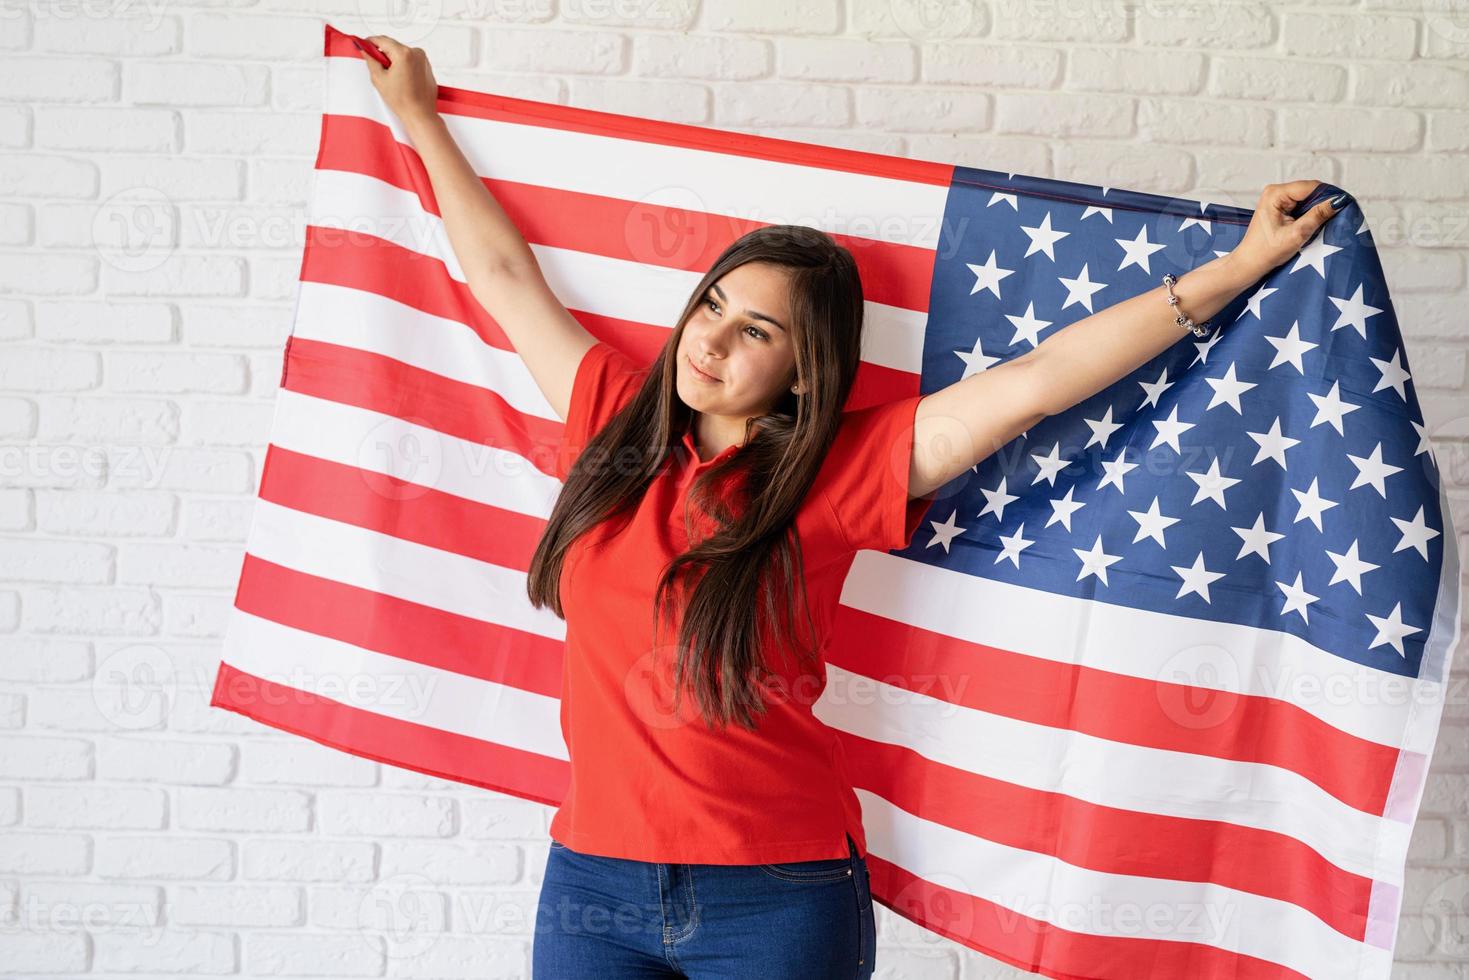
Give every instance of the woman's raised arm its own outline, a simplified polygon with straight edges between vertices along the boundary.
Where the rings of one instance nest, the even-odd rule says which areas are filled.
[[[1191,333],[1178,325],[1162,285],[1059,329],[1026,354],[952,384],[923,398],[916,411],[909,494],[920,497],[947,483],[1048,416],[1058,414],[1120,380]],[[1180,310],[1201,324],[1261,277],[1299,251],[1339,208],[1324,200],[1296,219],[1288,214],[1321,183],[1316,180],[1299,180],[1265,187],[1244,237],[1235,249],[1181,275],[1173,289]]]

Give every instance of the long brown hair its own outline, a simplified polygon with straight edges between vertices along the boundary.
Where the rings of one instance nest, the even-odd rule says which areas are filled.
[[[794,520],[834,438],[860,362],[864,296],[853,255],[824,232],[801,225],[771,225],[752,230],[729,245],[703,275],[638,392],[587,444],[568,474],[533,557],[527,579],[530,602],[564,617],[559,590],[563,561],[572,542],[605,519],[634,509],[695,414],[676,393],[677,352],[684,327],[711,285],[735,267],[755,261],[782,266],[789,274],[792,343],[803,392],[797,396],[787,387],[768,413],[747,420],[744,443],[738,451],[700,475],[688,491],[691,502],[714,520],[717,531],[695,543],[686,508],[684,519],[691,547],[664,567],[655,592],[654,639],[662,612],[676,613],[677,593],[686,593],[674,677],[676,711],[688,683],[707,722],[723,726],[732,720],[751,730],[764,712],[762,630],[794,638],[798,588],[809,636],[814,633],[804,587],[804,569]],[[721,488],[747,504],[736,514],[721,500]],[[798,644],[803,657],[815,664],[818,645]]]

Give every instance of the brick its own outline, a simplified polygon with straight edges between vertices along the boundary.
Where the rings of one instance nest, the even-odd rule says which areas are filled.
[[[1268,102],[1274,102],[1282,91],[1290,91],[1294,97],[1304,102],[1318,103],[1340,101],[1347,93],[1348,71],[1340,65],[1313,63],[1281,58],[1236,58],[1220,55],[1212,58],[1211,93],[1222,97]]]
[[[484,33],[485,61],[500,70],[599,74],[622,74],[626,69],[628,57],[628,41],[623,35],[613,32],[496,27]]]
[[[142,491],[114,492],[71,491],[66,493],[42,492],[37,499],[37,526],[47,534],[70,535],[94,535],[107,537],[162,536],[172,534],[176,529],[177,498],[171,494]]]
[[[71,391],[95,388],[101,380],[101,360],[97,353],[42,347],[31,347],[7,350],[5,358],[0,359],[0,388],[10,391]]]
[[[92,861],[92,843],[88,836],[8,832],[0,836],[0,873],[29,876],[86,874],[90,870]]]
[[[376,882],[369,886],[347,886],[332,884],[310,888],[309,896],[309,915],[311,925],[324,928],[408,934],[402,941],[410,945],[427,934],[444,932],[450,927],[449,897],[436,889],[421,875],[407,874]]]
[[[1072,93],[1007,93],[997,96],[994,111],[994,127],[997,132],[1037,135],[1052,139],[1079,136],[1114,137],[1130,137],[1134,130],[1135,100],[1129,97]]]
[[[76,54],[81,53],[126,55],[132,58],[174,54],[179,51],[179,24],[176,18],[131,16],[125,13],[121,16],[44,16],[35,22],[34,47],[39,50]]]
[[[25,792],[26,823],[30,826],[62,829],[87,828],[148,830],[164,828],[168,801],[162,789],[89,786],[29,786]]]
[[[268,70],[265,66],[175,62],[169,63],[130,62],[125,67],[122,80],[123,97],[135,105],[157,104],[167,106],[196,105],[258,106],[266,103]]]
[[[1357,12],[1334,14],[1287,11],[1282,14],[1281,45],[1284,54],[1294,57],[1387,60],[1409,60],[1415,55],[1417,25],[1414,18],[1365,14]]]
[[[24,292],[34,296],[87,294],[95,291],[99,278],[99,262],[93,257],[82,255],[22,253],[0,253],[0,292]],[[33,384],[46,384],[38,379],[33,379]],[[7,352],[7,363],[11,355]]]
[[[0,301],[0,339],[11,340],[25,339],[33,334],[33,320],[32,305],[25,300],[5,299]]]
[[[992,109],[991,97],[987,94],[959,89],[907,88],[864,86],[858,90],[856,100],[856,117],[859,125],[887,129],[956,132],[985,130],[989,128]]]
[[[915,47],[911,43],[868,40],[788,37],[781,40],[777,53],[777,73],[780,77],[820,81],[885,82],[911,82],[917,77],[917,57]]]
[[[15,780],[71,780],[88,779],[92,776],[93,748],[91,741],[74,738],[58,738],[24,735],[7,735],[0,744],[0,778]]]
[[[98,769],[100,778],[119,780],[169,784],[198,785],[217,785],[228,781],[234,774],[236,750],[232,745],[204,742],[186,742],[174,740],[132,739],[118,737],[98,740]]]
[[[334,842],[254,839],[245,842],[242,861],[244,878],[254,880],[311,882],[360,882],[373,880],[378,848],[375,844]]]
[[[169,305],[160,303],[101,303],[86,301],[54,301],[37,303],[35,316],[38,338],[50,341],[161,343],[174,341],[174,311]]]
[[[644,34],[633,37],[631,60],[635,73],[642,77],[744,80],[766,77],[771,73],[774,51],[772,43],[766,40],[693,35],[661,34]]]
[[[236,971],[238,966],[233,936],[226,932],[189,932],[168,929],[132,932],[112,931],[96,934],[93,938],[95,949],[95,968],[100,971],[130,973],[165,973],[191,976],[228,974]]]
[[[1141,44],[1169,48],[1199,48],[1215,51],[1226,51],[1266,47],[1274,43],[1278,28],[1275,16],[1267,4],[1213,3],[1193,5],[1142,4],[1135,7],[1134,28],[1137,39]]]
[[[228,880],[234,874],[234,844],[226,840],[175,835],[161,836],[104,837],[97,840],[97,875],[103,878],[139,879],[154,881],[169,881]]]
[[[93,669],[92,652],[89,642],[31,637],[8,639],[0,651],[0,681],[39,684],[75,682],[91,678]]]
[[[11,531],[28,530],[34,528],[32,496],[32,490],[19,488],[0,489],[0,529]],[[0,423],[0,432],[5,431],[5,426]],[[3,417],[3,409],[0,409],[0,417]]]
[[[160,614],[157,595],[152,589],[126,589],[111,587],[95,589],[75,588],[38,588],[28,591],[26,620],[29,627],[40,632],[83,634],[107,633],[133,635],[151,635],[157,632]]]
[[[447,798],[390,794],[378,792],[367,794],[325,790],[318,797],[323,832],[331,836],[408,837],[447,837],[454,835],[456,824],[453,802]]]
[[[186,301],[179,304],[181,341],[190,348],[227,347],[248,347],[281,349],[291,329],[293,310],[292,306],[250,303],[241,305],[223,305]]]
[[[923,81],[941,84],[1041,89],[1057,87],[1062,77],[1062,52],[1057,48],[1035,45],[997,44],[957,40],[943,43],[922,45],[920,56],[920,73]]]
[[[437,884],[476,884],[509,883],[517,879],[519,871],[519,849],[513,846],[480,844],[473,846],[447,842],[424,843],[401,841],[389,841],[384,844],[380,876],[386,878],[395,875],[420,875]]]
[[[118,545],[115,580],[122,584],[151,584],[162,587],[227,589],[238,583],[242,559],[239,548],[233,547],[214,547],[184,544],[136,542]]]
[[[311,828],[311,801],[305,793],[286,790],[265,790],[231,787],[218,789],[185,789],[179,791],[177,824],[183,829],[239,832],[303,832]]]
[[[0,90],[10,99],[31,103],[70,102],[108,102],[116,99],[118,88],[118,65],[114,62],[96,58],[74,58],[18,56],[11,55],[0,60]]]
[[[1271,109],[1246,104],[1212,103],[1202,99],[1191,100],[1142,98],[1138,107],[1138,134],[1140,142],[1152,148],[1173,144],[1217,146],[1222,143],[1234,146],[1270,147],[1276,145],[1274,115]],[[1147,186],[1144,178],[1134,177],[1119,183]]]
[[[161,691],[152,691],[135,686],[97,685],[87,690],[37,690],[31,694],[30,715],[33,728],[77,732],[111,733],[163,728],[166,704]]]
[[[288,886],[194,885],[182,885],[173,889],[169,907],[171,923],[181,926],[221,926],[255,928],[286,927],[301,925],[304,921],[304,902],[299,888]]]
[[[671,121],[690,123],[707,123],[710,118],[710,95],[706,86],[692,82],[631,79],[606,79],[589,76],[575,76],[569,79],[570,102],[575,105],[607,112],[637,114],[645,112],[648,105],[658,105],[658,118]]]
[[[992,37],[998,40],[1047,41],[1066,41],[1090,44],[1121,41],[1127,38],[1129,31],[1130,8],[1108,4],[1096,5],[1072,3],[1067,0],[997,0],[991,5],[993,21]],[[948,30],[947,25],[940,25],[939,30]]]
[[[42,582],[89,584],[100,584],[112,581],[114,546],[91,542],[73,542],[38,539],[14,538],[0,541],[0,578]]]
[[[554,14],[560,21],[597,27],[626,26],[668,30],[687,30],[693,26],[699,6],[689,3],[628,3],[623,0],[561,0],[553,5],[551,0],[527,0],[527,2],[503,5],[507,20],[534,22],[548,20]]]
[[[315,977],[360,976],[375,977],[381,975],[385,966],[386,954],[381,944],[370,945],[360,936],[330,936],[299,934],[250,933],[244,937],[246,970],[261,975],[301,974]]]
[[[25,973],[61,973],[68,972],[85,973],[88,968],[88,943],[86,935],[62,933],[27,933],[7,931],[4,942],[0,947],[0,968],[8,976],[16,976]]]
[[[250,18],[231,13],[219,14],[193,12],[187,21],[186,50],[190,56],[207,60],[234,61],[269,61],[304,62],[321,55],[321,42],[315,22],[285,17]]]
[[[545,836],[544,807],[521,800],[499,797],[485,797],[477,796],[460,802],[461,822],[461,834],[467,838],[520,839],[542,840]]]
[[[32,242],[34,235],[34,225],[32,206],[16,203],[0,203],[0,246],[25,245]],[[0,321],[0,339],[16,339],[5,334],[6,327],[14,328],[14,324]]]
[[[1364,63],[1353,64],[1354,87],[1351,94],[1352,101],[1367,105],[1397,106],[1422,110],[1439,107],[1459,109],[1469,103],[1469,72],[1457,67],[1435,65],[1420,62],[1406,65]]]
[[[31,927],[46,930],[76,931],[80,929],[158,927],[162,917],[162,889],[155,886],[106,884],[93,882],[69,881],[65,882],[26,882],[19,902],[22,921]]]
[[[746,84],[721,84],[715,88],[715,123],[722,125],[755,126],[764,127],[793,125],[834,127],[850,125],[853,118],[851,92],[846,87],[819,83],[762,82]]]
[[[320,131],[320,114],[278,112],[194,110],[185,110],[183,122],[185,145],[189,152],[235,154],[245,156],[261,154],[314,156],[318,146]]]
[[[1070,53],[1065,82],[1067,89],[1115,92],[1137,95],[1148,94],[1186,95],[1200,92],[1205,86],[1206,67],[1203,55],[1187,52],[1157,52],[1118,48],[1078,48]]]

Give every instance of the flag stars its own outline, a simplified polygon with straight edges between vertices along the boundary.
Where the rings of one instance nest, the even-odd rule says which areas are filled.
[[[958,510],[954,510],[946,522],[928,521],[935,532],[926,547],[932,547],[938,544],[942,545],[946,554],[950,552],[950,544],[953,539],[966,530],[955,523]]]
[[[1174,384],[1167,381],[1168,373],[1165,367],[1157,380],[1151,383],[1145,382],[1138,382],[1146,394],[1146,397],[1139,408],[1156,407],[1157,401],[1166,390]]]
[[[1314,428],[1324,422],[1330,423],[1338,433],[1344,435],[1343,422],[1344,416],[1362,406],[1351,405],[1341,400],[1339,393],[1339,381],[1334,381],[1327,395],[1321,396],[1307,391],[1307,395],[1315,405],[1317,410],[1309,428]]]
[[[1401,349],[1394,349],[1392,357],[1390,361],[1383,360],[1368,356],[1381,375],[1380,379],[1373,389],[1373,393],[1388,387],[1393,388],[1400,398],[1406,401],[1406,396],[1403,386],[1404,382],[1410,380],[1410,375],[1400,364]]]
[[[1214,393],[1204,411],[1206,411],[1221,404],[1227,404],[1238,414],[1243,414],[1239,399],[1242,394],[1257,386],[1256,384],[1239,381],[1235,375],[1236,364],[1232,361],[1222,378],[1203,378],[1213,388]]]
[[[1209,469],[1204,473],[1184,471],[1197,484],[1197,491],[1190,505],[1196,505],[1205,499],[1211,499],[1222,508],[1227,510],[1223,492],[1242,481],[1222,476],[1219,469],[1219,461],[1216,456],[1211,462]]]
[[[1347,454],[1347,458],[1358,470],[1357,476],[1348,489],[1354,489],[1365,484],[1369,484],[1386,500],[1385,479],[1395,473],[1402,471],[1402,467],[1385,464],[1382,459],[1382,443],[1378,441],[1370,456],[1364,458]]]
[[[978,338],[971,351],[956,350],[952,352],[966,364],[959,381],[984,371],[1003,359],[999,357],[987,355],[982,351],[982,338]]]
[[[1241,537],[1243,543],[1235,560],[1237,561],[1249,554],[1256,554],[1263,558],[1267,565],[1271,564],[1269,545],[1287,536],[1284,534],[1267,530],[1264,525],[1264,516],[1263,511],[1250,528],[1232,527],[1233,531]]]
[[[1410,521],[1389,517],[1401,533],[1400,540],[1393,550],[1394,554],[1412,546],[1426,561],[1429,557],[1427,546],[1428,541],[1440,535],[1440,531],[1428,527],[1424,520],[1424,507],[1420,505],[1414,518]]]
[[[1089,264],[1084,264],[1079,276],[1075,278],[1059,277],[1059,281],[1065,285],[1068,295],[1061,308],[1065,309],[1074,303],[1079,303],[1085,307],[1089,313],[1093,312],[1092,297],[1095,293],[1106,287],[1107,284],[1094,282],[1089,277],[1088,270]]]
[[[1194,427],[1194,423],[1182,422],[1178,420],[1178,407],[1176,403],[1172,408],[1168,419],[1153,420],[1151,424],[1155,427],[1157,433],[1149,447],[1150,451],[1161,443],[1166,443],[1177,453],[1182,455],[1182,450],[1178,438],[1183,433]]]
[[[1118,238],[1113,240],[1124,249],[1125,255],[1118,268],[1119,272],[1131,265],[1137,265],[1146,273],[1150,274],[1149,257],[1153,254],[1165,248],[1165,244],[1148,242],[1146,225],[1141,225],[1134,239],[1130,240]]]
[[[1044,321],[1034,316],[1034,301],[1028,304],[1026,312],[1023,316],[1005,315],[1015,329],[1010,345],[1015,347],[1022,339],[1034,347],[1039,341],[1039,332],[1052,324],[1052,321]]]
[[[1020,498],[1016,495],[1012,495],[1007,492],[1007,477],[1001,477],[999,484],[995,489],[980,488],[987,501],[984,507],[977,516],[982,517],[989,513],[994,513],[999,521],[1003,521],[1003,509],[1010,503]]]
[[[1343,555],[1327,550],[1326,555],[1335,563],[1336,569],[1328,585],[1346,580],[1360,596],[1362,593],[1361,576],[1365,573],[1380,567],[1379,565],[1360,560],[1358,556],[1358,541],[1354,539],[1349,548]]]
[[[1256,442],[1259,448],[1252,465],[1258,464],[1267,459],[1275,460],[1283,471],[1288,469],[1285,456],[1287,450],[1299,444],[1301,440],[1282,435],[1280,419],[1277,415],[1268,433],[1246,432],[1248,436]]]
[[[1368,649],[1372,649],[1384,643],[1391,644],[1398,654],[1406,659],[1406,654],[1401,639],[1412,633],[1422,632],[1421,628],[1406,625],[1401,618],[1401,603],[1397,603],[1388,617],[1378,617],[1366,612],[1365,614],[1376,630],[1376,634]]]
[[[1180,599],[1190,593],[1198,594],[1206,603],[1213,604],[1209,592],[1209,584],[1223,577],[1225,573],[1211,572],[1205,566],[1201,550],[1191,566],[1170,566],[1183,580],[1175,599]]]
[[[1085,424],[1091,429],[1092,434],[1082,449],[1086,449],[1096,442],[1105,449],[1107,441],[1116,430],[1122,427],[1122,423],[1113,422],[1112,418],[1113,410],[1110,403],[1101,419],[1084,419]]]
[[[1071,529],[1070,519],[1073,513],[1085,505],[1085,501],[1076,501],[1072,499],[1075,487],[1070,487],[1062,498],[1054,498],[1049,501],[1054,511],[1046,523],[1046,528],[1059,521],[1069,533]]]
[[[1050,259],[1055,260],[1053,246],[1061,239],[1069,236],[1069,232],[1053,230],[1051,226],[1051,216],[1048,211],[1039,226],[1022,226],[1022,230],[1030,237],[1030,243],[1023,257],[1028,257],[1037,252],[1044,252]]]
[[[1237,319],[1241,319],[1248,314],[1262,320],[1261,305],[1266,298],[1279,290],[1278,289],[1262,285],[1247,299],[1245,308]]]
[[[1207,364],[1207,356],[1223,335],[1222,331],[1214,330],[1206,340],[1194,342],[1197,353],[1194,360],[1190,365],[1190,369],[1196,364]]]
[[[1304,377],[1303,355],[1308,351],[1317,348],[1318,344],[1301,340],[1299,336],[1299,321],[1295,321],[1285,336],[1281,337],[1265,336],[1265,340],[1276,348],[1276,353],[1268,369],[1273,369],[1282,364],[1289,363]]]
[[[1031,454],[1031,458],[1041,469],[1032,481],[1032,486],[1044,479],[1048,484],[1054,487],[1056,475],[1070,462],[1059,455],[1059,441],[1054,444],[1049,454],[1044,455],[1036,453]]]
[[[1318,531],[1322,530],[1322,524],[1319,516],[1327,510],[1337,506],[1337,502],[1327,500],[1319,495],[1318,488],[1319,478],[1313,478],[1311,485],[1307,490],[1303,491],[1290,488],[1300,505],[1293,523],[1297,523],[1308,518],[1315,525]]]
[[[1308,266],[1318,272],[1324,280],[1326,276],[1324,265],[1326,258],[1343,250],[1339,247],[1330,245],[1326,243],[1323,235],[1314,240],[1301,250],[1296,262],[1289,272],[1292,274]]]
[[[1169,527],[1179,522],[1180,518],[1169,517],[1162,515],[1159,509],[1159,500],[1156,494],[1147,511],[1127,511],[1140,525],[1132,542],[1137,543],[1145,537],[1151,538],[1166,549],[1167,545],[1164,536],[1164,531]]]
[[[1000,283],[1004,278],[1014,274],[1014,270],[1000,268],[996,264],[996,253],[992,248],[989,257],[983,265],[971,263],[966,263],[967,267],[975,274],[976,280],[970,291],[970,295],[974,295],[982,289],[989,289],[997,299],[1001,298]]]
[[[1382,309],[1366,304],[1363,299],[1363,285],[1359,283],[1352,297],[1346,299],[1330,296],[1326,298],[1336,306],[1339,312],[1337,321],[1332,325],[1331,330],[1335,331],[1345,326],[1350,326],[1358,332],[1362,339],[1366,339],[1366,320],[1372,316],[1382,313]]]
[[[1125,492],[1124,485],[1124,478],[1126,473],[1136,468],[1139,464],[1125,462],[1125,450],[1113,459],[1100,461],[1105,473],[1095,489],[1100,490],[1109,485],[1115,485],[1120,492]]]
[[[1088,575],[1094,575],[1105,585],[1109,585],[1107,577],[1107,568],[1121,559],[1121,555],[1110,555],[1105,553],[1102,548],[1101,538],[1099,533],[1092,548],[1087,550],[1074,548],[1072,550],[1082,562],[1082,568],[1078,573],[1076,581],[1080,581]]]
[[[1022,551],[1032,545],[1034,541],[1023,538],[1024,523],[1022,523],[1013,535],[1000,535],[999,539],[1003,545],[1001,552],[996,556],[994,564],[1006,559],[1011,561],[1015,568],[1019,570],[1019,556]]]
[[[1309,624],[1308,611],[1308,606],[1320,598],[1305,591],[1302,585],[1302,575],[1299,570],[1293,584],[1278,581],[1275,583],[1285,596],[1285,602],[1279,614],[1283,617],[1292,612],[1298,612],[1305,623]]]

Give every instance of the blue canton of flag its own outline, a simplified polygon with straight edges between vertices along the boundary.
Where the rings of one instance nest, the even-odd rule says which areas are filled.
[[[1181,331],[1179,343],[1113,386],[1038,425],[941,491],[905,556],[974,575],[1075,597],[1295,634],[1328,652],[1387,672],[1438,680],[1446,650],[1426,648],[1441,601],[1443,550],[1444,509],[1437,472],[1381,266],[1360,208],[1350,203],[1300,253],[1225,306],[1206,340]],[[1252,212],[1224,205],[957,167],[936,254],[921,386],[926,393],[1025,353],[1063,326],[1159,285],[1164,272],[1180,275],[1238,245]]]

